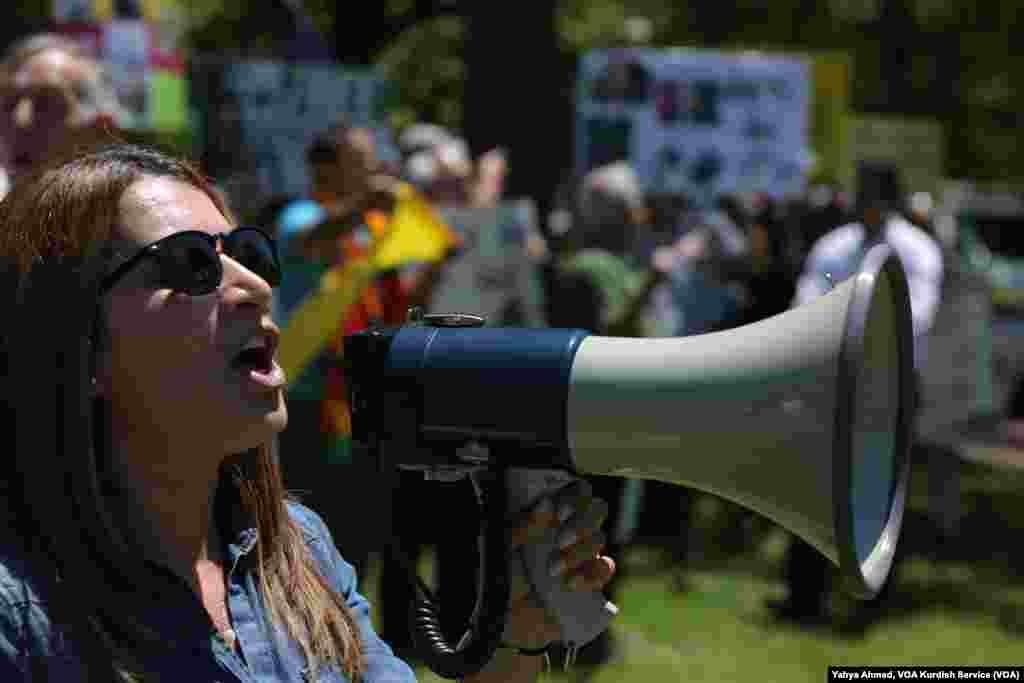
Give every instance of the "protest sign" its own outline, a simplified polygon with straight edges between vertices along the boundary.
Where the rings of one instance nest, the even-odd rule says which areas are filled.
[[[701,203],[723,193],[764,192],[778,197],[802,191],[805,172],[812,162],[809,147],[809,115],[811,63],[802,58],[683,49],[663,50],[622,48],[589,51],[582,59],[578,83],[576,164],[579,173],[623,158],[633,163],[647,192],[686,193]]]
[[[355,124],[374,128],[378,136],[378,147],[386,157],[392,147],[385,122],[393,91],[387,82],[371,69],[348,69],[320,63],[300,63],[270,60],[235,60],[202,54],[192,60],[190,78],[201,130],[198,145],[204,168],[219,180],[235,206],[255,206],[274,195],[307,193],[309,188],[305,159],[306,149],[313,136],[345,116]]]
[[[177,132],[188,128],[188,96],[185,78],[185,57],[181,42],[185,27],[185,11],[178,0],[147,0],[143,2],[119,2],[115,4],[110,0],[55,0],[53,7],[53,31],[76,40],[86,51],[105,65],[122,108],[122,115],[118,123],[124,130]]]
[[[530,237],[539,233],[535,205],[529,200],[505,201],[493,208],[445,208],[442,212],[445,219],[464,241],[460,254],[448,263],[434,293],[430,307],[431,313],[470,313],[485,316],[488,326],[505,325],[540,327],[545,325],[544,295],[538,266],[530,256],[527,246]]]

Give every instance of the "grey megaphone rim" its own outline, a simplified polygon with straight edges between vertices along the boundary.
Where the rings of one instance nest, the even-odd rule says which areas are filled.
[[[847,313],[845,333],[839,356],[835,439],[836,453],[833,474],[833,494],[839,567],[845,589],[860,599],[874,598],[884,585],[891,568],[903,517],[910,473],[909,455],[914,402],[913,337],[908,284],[901,263],[889,246],[881,244],[870,249],[864,259],[856,280]],[[857,374],[864,356],[865,328],[875,285],[883,274],[888,277],[895,297],[899,300],[893,308],[898,349],[899,396],[895,440],[895,484],[888,519],[873,552],[863,562],[858,556],[855,543],[852,486],[853,466],[852,435]]]

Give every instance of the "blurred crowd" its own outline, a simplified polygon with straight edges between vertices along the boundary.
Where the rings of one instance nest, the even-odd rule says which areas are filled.
[[[676,337],[716,332],[763,320],[823,294],[854,271],[870,245],[887,241],[899,254],[909,276],[919,359],[926,358],[925,341],[939,305],[950,247],[937,241],[931,196],[902,187],[897,168],[863,166],[855,197],[835,183],[812,183],[801,195],[781,198],[760,194],[719,196],[708,206],[682,194],[648,194],[631,163],[623,159],[567,178],[553,193],[552,207],[521,244],[543,284],[546,322],[551,327],[579,327],[605,336]],[[287,335],[289,319],[330,270],[366,251],[411,191],[436,208],[495,206],[504,200],[509,161],[503,149],[492,149],[475,156],[458,132],[429,124],[412,125],[395,136],[398,154],[382,154],[375,131],[341,119],[328,130],[312,131],[305,159],[311,184],[304,196],[275,197],[257,212],[261,225],[277,237],[284,269],[283,284],[276,293],[275,316]],[[402,324],[413,306],[431,309],[431,296],[448,263],[459,255],[461,237],[455,234],[439,258],[377,273],[337,323],[337,329],[314,360],[289,384],[289,423],[278,444],[286,483],[324,517],[345,557],[363,574],[371,557],[360,526],[340,522],[358,517],[375,493],[366,485],[363,500],[335,496],[330,482],[369,476],[351,452],[350,421],[340,339],[375,324]],[[17,190],[18,179],[56,149],[116,135],[117,105],[99,71],[75,46],[55,37],[34,37],[11,48],[4,62],[5,91],[0,119],[0,158],[5,186]],[[457,483],[428,483],[410,474],[403,478],[395,506],[393,535],[412,558],[428,545],[435,546],[445,627],[453,640],[474,605],[465,586],[475,580],[476,548],[466,541],[475,531],[473,492]],[[611,506],[608,553],[617,558],[650,518],[671,519],[674,557],[686,564],[691,495],[677,488],[595,477],[594,486]],[[816,553],[795,542],[787,564],[788,597],[774,606],[781,616],[802,620],[822,619],[829,567]],[[402,569],[384,561],[379,595],[382,636],[403,656],[414,660],[407,628],[407,609],[413,592]],[[608,661],[616,649],[609,633],[580,654],[580,663]],[[621,569],[609,589],[611,600],[628,572]]]

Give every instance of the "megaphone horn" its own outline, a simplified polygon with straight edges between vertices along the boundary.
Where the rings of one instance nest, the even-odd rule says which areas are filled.
[[[879,591],[889,571],[902,517],[907,485],[913,375],[912,333],[906,279],[895,255],[883,245],[868,252],[859,274],[810,304],[738,329],[681,339],[630,339],[589,336],[582,340],[574,358],[568,390],[567,436],[574,466],[580,472],[673,482],[713,493],[762,514],[801,537],[840,567],[849,592],[866,599]]]

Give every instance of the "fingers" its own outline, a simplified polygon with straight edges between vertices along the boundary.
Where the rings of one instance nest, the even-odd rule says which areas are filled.
[[[588,592],[594,592],[601,591],[608,583],[616,572],[616,564],[612,558],[605,556],[597,556],[581,564],[575,574],[570,577],[570,587],[574,590]]]
[[[609,507],[607,502],[599,498],[589,498],[582,504],[574,509],[574,513],[560,526],[557,538],[557,543],[560,549],[568,548],[597,531],[602,527],[609,514]]]
[[[514,525],[510,533],[509,544],[513,549],[525,544],[541,540],[549,529],[558,527],[558,520],[554,501],[549,497],[545,497],[534,507],[524,519]]]
[[[570,589],[578,590],[579,579],[578,574],[585,564],[597,558],[600,552],[604,549],[606,542],[606,535],[600,531],[594,531],[579,542],[559,552],[549,564],[550,572],[553,577],[562,577],[563,581]]]
[[[547,495],[535,505],[526,517],[510,523],[511,530],[509,541],[512,548],[541,539],[549,529],[562,527],[568,520],[576,531],[582,531],[581,527],[587,518],[581,516],[574,521],[569,521],[576,515],[585,515],[598,499],[592,498],[592,486],[587,481],[579,480],[562,489],[552,497]],[[603,516],[607,516],[606,506],[603,501],[599,504],[605,506]]]
[[[584,509],[592,503],[593,497],[592,487],[586,480],[578,480],[570,485],[563,488],[555,494],[554,502],[560,524],[568,520],[575,511]]]

